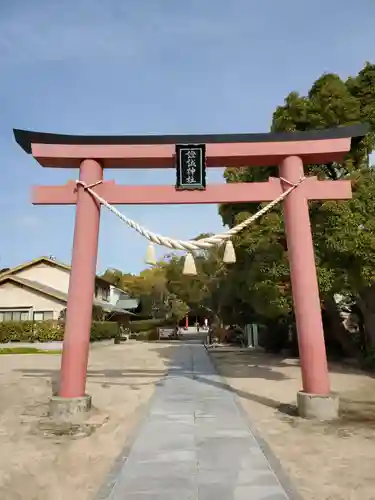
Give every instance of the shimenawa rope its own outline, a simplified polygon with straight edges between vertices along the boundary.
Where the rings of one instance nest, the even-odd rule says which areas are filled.
[[[197,240],[177,240],[154,233],[143,227],[117,210],[114,206],[109,203],[95,192],[92,188],[101,183],[102,181],[89,185],[80,180],[76,181],[77,185],[82,187],[95,199],[118,217],[130,227],[153,243],[173,249],[180,250],[195,251],[197,250],[211,248],[231,239],[235,235],[247,227],[252,223],[270,210],[276,205],[283,200],[306,179],[303,176],[295,185],[285,179],[279,178],[292,186],[286,190],[277,198],[266,205],[256,213],[249,217],[241,223],[224,233],[217,234],[210,237]]]

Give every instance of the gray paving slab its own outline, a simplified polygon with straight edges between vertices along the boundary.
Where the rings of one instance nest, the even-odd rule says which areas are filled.
[[[166,378],[158,385],[151,407],[127,458],[121,467],[106,497],[101,496],[100,500],[167,500],[172,499],[193,500],[293,500],[289,488],[285,488],[266,456],[257,438],[250,429],[234,397],[215,370],[203,345],[185,343],[178,347]]]

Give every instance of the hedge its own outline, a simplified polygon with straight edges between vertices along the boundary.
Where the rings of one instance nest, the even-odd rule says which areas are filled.
[[[145,320],[141,320],[131,321],[129,325],[130,329],[132,333],[136,333],[147,332],[157,327],[175,327],[177,323],[166,322],[166,319],[147,319]]]
[[[7,322],[0,322],[0,343],[13,342],[41,342],[62,341],[64,332],[64,323],[53,321],[39,321],[35,322],[31,321],[11,321]],[[113,339],[117,334],[119,325],[115,322],[93,322],[91,330],[90,341],[97,341],[107,339]]]
[[[138,341],[154,341],[159,340],[159,334],[157,330],[157,328],[154,328],[149,330],[141,332],[136,334],[134,338]]]
[[[119,327],[118,323],[114,322],[106,321],[102,322],[94,321],[92,324],[90,338],[91,342],[115,338],[119,332]]]

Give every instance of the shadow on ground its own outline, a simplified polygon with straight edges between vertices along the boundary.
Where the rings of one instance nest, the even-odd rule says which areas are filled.
[[[135,390],[143,385],[154,385],[156,381],[166,374],[166,370],[142,369],[121,367],[121,358],[118,358],[115,363],[119,367],[107,367],[92,369],[88,369],[87,374],[87,380],[91,383],[97,384],[104,388],[112,386],[121,386],[128,387]],[[15,369],[14,371],[21,373],[23,377],[30,378],[43,378],[48,380],[51,385],[53,396],[58,393],[60,374],[60,367],[52,369],[30,368]],[[163,346],[155,343],[155,349],[158,355],[167,361],[171,358],[171,354],[174,350],[169,346]],[[144,383],[138,381],[143,378],[146,379]],[[122,348],[125,346],[122,343]],[[138,380],[135,382],[134,379]]]
[[[240,356],[231,358],[230,369],[230,374],[226,373],[222,375],[237,378],[252,378],[268,380],[272,382],[276,382],[289,379],[286,375],[276,370],[277,366],[276,358],[270,356],[260,355],[257,353],[240,350],[237,351]],[[296,412],[295,408],[287,405],[283,405],[278,401],[262,395],[252,393],[235,388],[226,383],[223,378],[223,382],[219,382],[207,377],[204,373],[201,373],[194,378],[202,383],[223,389],[232,393],[241,398],[259,403],[260,404],[272,408],[288,415]],[[218,367],[215,358],[221,355],[225,357],[225,352],[229,352],[233,355],[233,349],[219,353],[217,349],[209,351],[211,359],[219,372],[221,372]],[[171,368],[182,368],[172,363]],[[163,348],[161,349],[159,355],[164,356]]]
[[[290,378],[283,370],[289,371],[290,375],[295,378],[296,371],[301,366],[298,359],[283,358],[282,356],[270,355],[263,352],[226,350],[212,349],[210,353],[211,358],[220,373],[229,379],[244,378],[266,379],[272,380],[276,383]],[[374,373],[368,374],[350,365],[333,362],[329,364],[330,372],[342,376],[353,377],[367,380],[367,384],[359,383],[357,389],[350,390],[346,389],[340,391],[340,418],[336,421],[324,425],[326,432],[343,432],[352,432],[355,427],[375,429],[375,396],[373,392],[374,384],[373,385]],[[239,397],[248,400],[273,408],[286,417],[291,426],[300,425],[302,419],[298,418],[296,404],[283,404],[271,398],[241,390],[231,388]],[[268,376],[264,375],[270,371],[274,375]],[[313,425],[305,421],[303,425]]]
[[[296,370],[298,370],[298,378],[300,378],[300,364],[298,359],[284,357],[241,348],[224,348],[208,349],[211,359],[219,373],[229,379],[262,379],[275,384],[296,378]],[[340,419],[332,423],[330,427],[338,429],[342,426],[347,427],[361,426],[375,428],[375,399],[375,395],[359,387],[358,391],[344,392],[340,393]],[[244,400],[251,401],[273,409],[279,413],[281,417],[285,416],[291,425],[296,425],[296,419],[300,422],[295,402],[288,403],[282,403],[277,399],[258,393],[248,391],[231,386],[223,378],[223,382],[218,382],[206,377],[204,373],[195,376],[197,380],[208,385],[219,387],[231,392]],[[357,377],[366,377],[370,380],[374,379],[374,374],[368,374],[350,365],[334,362],[329,364],[330,372],[343,375]],[[290,368],[291,377],[283,370]],[[164,356],[163,349],[159,350],[159,355]],[[174,368],[181,368],[173,365]]]
[[[219,372],[229,379],[243,378],[250,379],[264,379],[276,384],[291,378],[281,370],[299,368],[299,360],[244,349],[226,348],[209,349],[210,357]],[[154,379],[158,379],[164,376],[166,372],[162,370],[121,368],[104,368],[102,369],[88,370],[87,374],[89,382],[99,384],[104,388],[113,385],[123,385],[136,390],[136,386],[154,384]],[[363,424],[375,428],[375,400],[360,394],[345,394],[341,395],[341,413],[340,422],[345,422],[346,425]],[[275,410],[286,417],[297,417],[297,412],[295,404],[286,404],[270,397],[230,386],[225,381],[219,382],[207,377],[205,373],[201,373],[195,376],[202,383],[221,388],[233,393],[244,400],[252,401]],[[52,390],[56,395],[59,377],[59,369],[20,369],[24,377],[43,377],[51,380]],[[156,342],[154,346],[156,353],[165,360],[170,369],[177,369],[182,370],[185,368],[171,361],[171,355],[174,349]],[[358,369],[338,363],[330,363],[330,371],[340,374],[365,375]],[[131,380],[133,377],[149,379],[143,384],[138,382],[134,385]]]

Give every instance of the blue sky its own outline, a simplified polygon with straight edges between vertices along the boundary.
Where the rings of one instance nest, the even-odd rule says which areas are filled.
[[[0,267],[11,266],[41,255],[52,255],[65,262],[70,262],[75,209],[71,207],[35,207],[30,204],[30,189],[33,184],[60,184],[77,177],[77,171],[43,169],[14,143],[12,127],[42,131],[84,134],[131,134],[268,132],[273,110],[291,90],[306,92],[314,80],[326,71],[339,73],[343,77],[358,73],[366,60],[375,61],[375,0],[316,0],[312,2],[297,0],[104,0],[3,0],[0,4],[0,140],[2,184],[3,190],[0,200],[2,223]],[[188,239],[202,232],[220,231],[222,227],[216,206],[121,206],[122,211],[153,231],[174,237]],[[98,270],[113,266],[129,272],[142,270],[146,242],[109,213],[102,213]],[[174,170],[106,171],[106,178],[125,184],[174,184]],[[222,182],[222,170],[209,171],[208,182]]]

